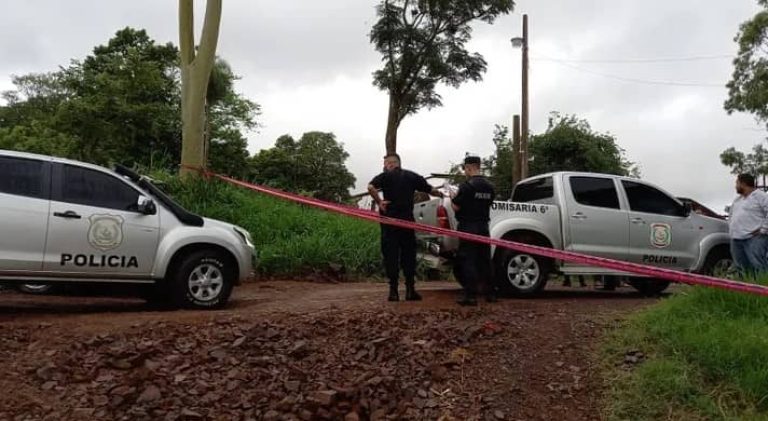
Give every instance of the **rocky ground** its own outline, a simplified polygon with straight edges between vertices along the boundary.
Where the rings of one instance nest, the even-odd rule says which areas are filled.
[[[240,285],[229,308],[215,312],[176,311],[156,312],[137,299],[60,296],[31,296],[7,291],[0,294],[0,420],[60,420],[75,419],[118,420],[250,420],[348,420],[423,419],[462,420],[600,419],[599,404],[602,387],[596,372],[595,346],[605,327],[625,314],[654,301],[626,289],[604,293],[581,288],[549,290],[541,299],[508,300],[467,309],[454,305],[457,288],[451,283],[428,283],[422,289],[425,300],[419,303],[387,303],[385,285],[372,283],[330,284],[277,281]]]

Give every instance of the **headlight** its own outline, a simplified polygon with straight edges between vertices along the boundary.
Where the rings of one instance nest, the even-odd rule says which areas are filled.
[[[252,238],[249,232],[248,231],[238,227],[233,227],[234,231],[240,236],[244,243],[252,247],[253,247],[253,243]]]

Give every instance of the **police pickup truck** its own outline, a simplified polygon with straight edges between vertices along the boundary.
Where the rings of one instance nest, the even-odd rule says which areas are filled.
[[[0,150],[0,284],[26,284],[28,289],[63,283],[117,283],[146,284],[149,298],[187,308],[220,308],[226,304],[235,284],[251,275],[255,253],[250,234],[245,229],[219,221],[200,217],[186,211],[149,180],[122,166],[112,171],[95,165],[52,157]]]
[[[490,225],[491,237],[636,263],[692,272],[721,275],[732,269],[727,221],[692,212],[690,204],[685,204],[656,186],[637,179],[592,173],[559,172],[529,178],[516,184],[510,201],[497,201],[492,205]],[[503,292],[522,296],[535,294],[544,288],[551,274],[610,276],[629,276],[613,270],[564,262],[502,248],[494,248],[493,255],[495,282]],[[414,206],[414,216],[417,222],[452,229],[457,228],[450,201],[447,197],[418,203]],[[450,261],[458,246],[458,239],[450,237],[423,236],[434,267]],[[627,281],[642,293],[655,294],[667,289],[668,281],[630,276]]]

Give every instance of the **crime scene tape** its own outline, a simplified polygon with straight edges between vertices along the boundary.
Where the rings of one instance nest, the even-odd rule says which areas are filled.
[[[768,296],[768,286],[724,279],[627,262],[543,247],[488,237],[382,216],[375,212],[332,203],[298,195],[279,190],[234,179],[228,176],[188,167],[209,177],[213,177],[231,184],[293,202],[320,208],[328,211],[384,224],[468,240],[564,261],[609,269],[686,284],[703,286],[753,294]]]

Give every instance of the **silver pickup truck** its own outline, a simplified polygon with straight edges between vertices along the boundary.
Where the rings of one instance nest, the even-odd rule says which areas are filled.
[[[533,177],[522,181],[515,186],[511,201],[495,201],[491,209],[490,231],[491,237],[665,268],[723,276],[732,268],[727,221],[692,212],[691,207],[656,186],[637,179],[601,174],[566,172],[557,172]],[[544,288],[551,274],[627,276],[630,284],[643,293],[656,294],[667,288],[669,281],[638,277],[612,270],[569,263],[501,248],[493,248],[494,280],[502,292],[523,296],[536,294]],[[431,200],[415,204],[414,217],[420,223],[454,229],[457,225],[450,202],[447,198]],[[424,235],[420,237],[426,244],[433,266],[449,263],[459,245],[456,238]]]

